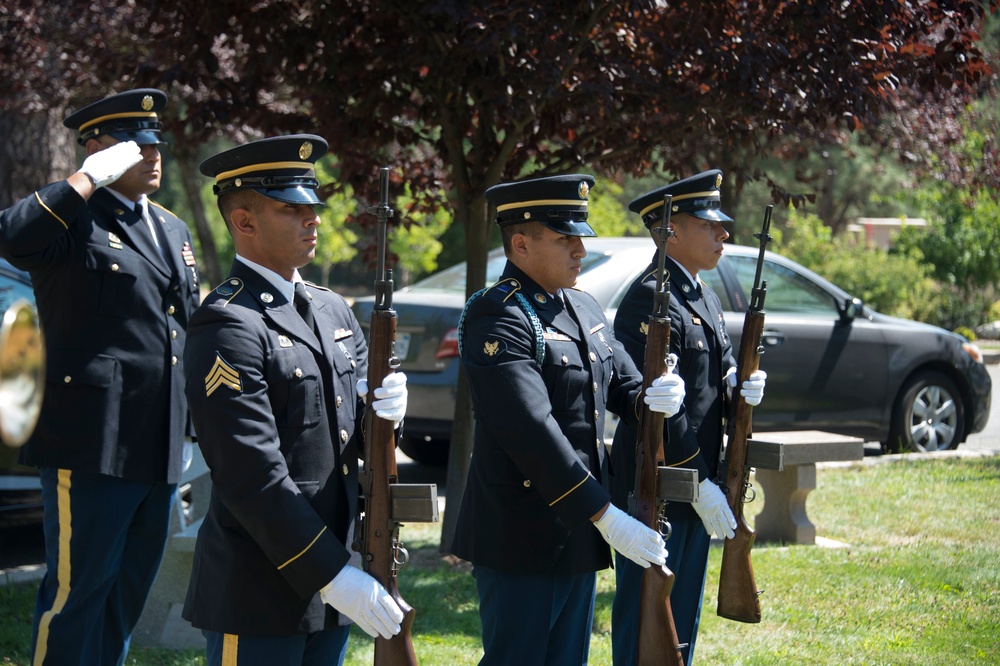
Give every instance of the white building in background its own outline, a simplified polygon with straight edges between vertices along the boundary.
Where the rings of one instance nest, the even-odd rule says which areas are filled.
[[[903,226],[926,227],[928,222],[922,218],[895,217],[893,218],[857,218],[855,222],[848,225],[846,229],[847,233],[854,235],[858,241],[864,241],[867,245],[886,250],[890,248],[894,237]]]

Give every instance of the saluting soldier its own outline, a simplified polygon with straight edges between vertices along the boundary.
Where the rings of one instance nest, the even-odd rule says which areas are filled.
[[[654,239],[659,238],[665,194],[672,194],[670,225],[675,234],[667,239],[665,266],[670,289],[670,351],[678,357],[677,371],[690,389],[679,412],[665,423],[665,465],[697,469],[699,481],[699,500],[694,503],[668,502],[665,514],[672,528],[668,544],[667,566],[676,576],[670,598],[672,611],[683,658],[688,666],[692,663],[701,608],[711,534],[725,539],[734,536],[736,521],[717,482],[729,393],[736,384],[736,367],[719,297],[699,278],[699,272],[717,267],[729,234],[723,225],[734,221],[720,210],[721,170],[710,170],[649,192],[630,203],[629,210],[638,213]],[[615,666],[635,665],[642,570],[620,556],[616,562],[617,583],[612,620],[613,656]],[[633,360],[643,363],[647,323],[654,302],[658,256],[655,252],[650,266],[630,286],[616,314],[613,330]],[[636,428],[624,420],[616,429],[612,450],[613,488],[615,501],[625,501],[634,486]],[[741,393],[752,406],[761,402],[766,374],[759,370],[741,387]]]
[[[76,133],[87,154],[80,171],[29,196],[0,213],[0,255],[30,273],[45,341],[47,376],[44,402],[36,430],[19,455],[22,462],[40,468],[47,570],[39,589],[33,624],[33,664],[121,664],[155,576],[166,540],[171,508],[184,457],[190,462],[190,444],[184,445],[189,423],[183,391],[183,349],[188,318],[198,304],[198,274],[189,231],[184,222],[148,198],[161,183],[161,112],[168,98],[158,89],[138,89],[114,95],[79,109],[63,122]]]
[[[237,253],[229,277],[212,292],[192,318],[186,356],[188,398],[201,449],[212,472],[213,488],[208,511],[200,528],[183,616],[206,634],[208,665],[342,664],[352,620],[371,636],[390,637],[399,632],[403,614],[377,580],[348,563],[358,496],[358,467],[367,367],[367,345],[358,321],[341,295],[302,280],[297,270],[314,258],[320,223],[314,163],[328,151],[325,139],[307,134],[268,138],[235,147],[205,160],[199,169],[214,180],[219,206]],[[376,415],[400,423],[406,403],[405,374],[396,372],[374,394]]]
[[[595,180],[589,175],[568,175],[498,185],[486,191],[486,198],[494,205],[508,263],[499,282],[469,299],[460,324],[461,359],[468,376],[476,418],[474,452],[451,552],[473,563],[479,597],[485,655],[480,664],[579,664],[587,662],[598,571],[612,563],[608,543],[643,568],[666,561],[662,537],[609,502],[607,453],[602,439],[606,408],[635,423],[642,389],[642,375],[616,340],[599,304],[587,293],[573,289],[586,251],[581,238],[597,236],[587,222],[588,194]],[[644,399],[651,409],[670,415],[679,408],[684,392],[679,376],[660,377]]]

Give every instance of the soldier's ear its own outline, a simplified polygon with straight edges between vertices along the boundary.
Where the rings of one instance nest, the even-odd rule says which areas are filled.
[[[256,234],[256,222],[254,214],[248,209],[243,207],[239,207],[232,210],[230,214],[230,222],[233,230],[241,235],[251,237]]]
[[[527,252],[527,236],[525,233],[517,232],[511,236],[510,244],[512,253],[521,256],[526,256]]]

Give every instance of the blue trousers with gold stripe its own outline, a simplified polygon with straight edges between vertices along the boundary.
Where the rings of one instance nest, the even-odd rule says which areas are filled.
[[[316,632],[291,636],[240,636],[211,631],[204,631],[207,641],[206,648],[207,666],[338,666],[344,664],[351,625],[330,628]]]
[[[124,664],[132,631],[137,623],[160,564],[168,532],[170,513],[176,492],[176,485],[163,483],[151,484],[125,480],[101,474],[42,468],[40,472],[47,571],[39,587],[33,623],[32,666],[85,664],[115,666]]]

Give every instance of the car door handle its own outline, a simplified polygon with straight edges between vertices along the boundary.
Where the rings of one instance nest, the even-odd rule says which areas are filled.
[[[769,347],[775,347],[779,346],[783,343],[785,338],[784,334],[778,331],[768,330],[762,331],[761,340],[762,344]]]

